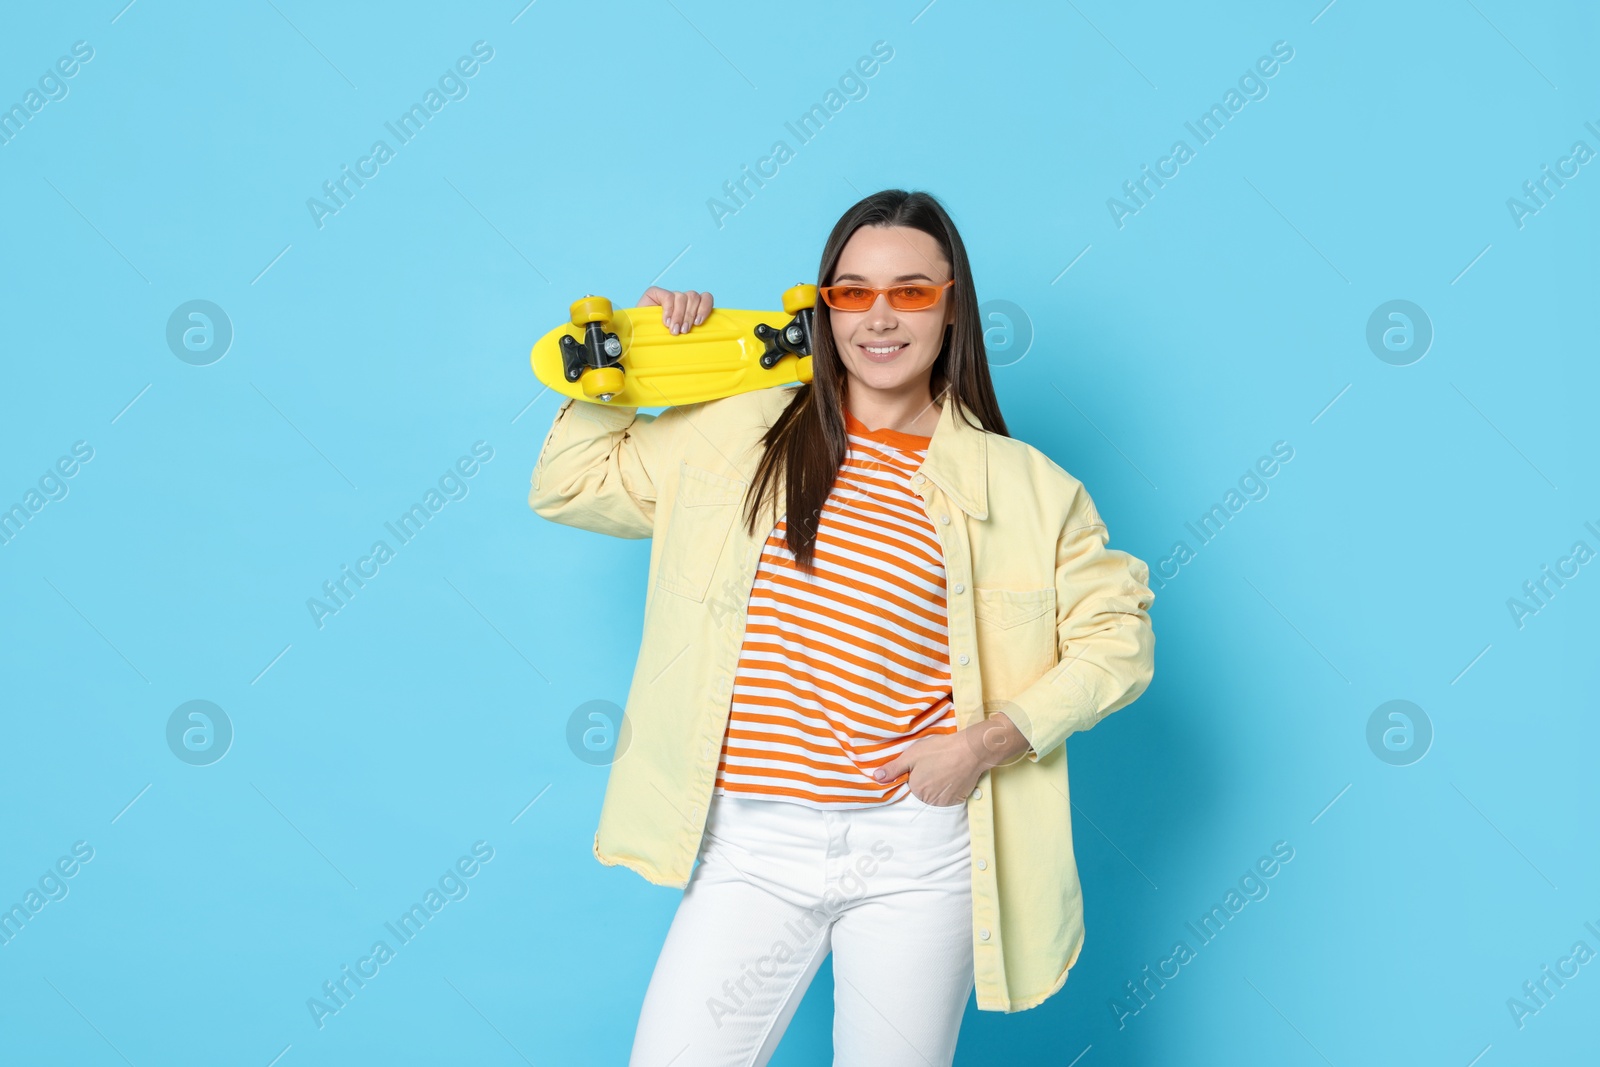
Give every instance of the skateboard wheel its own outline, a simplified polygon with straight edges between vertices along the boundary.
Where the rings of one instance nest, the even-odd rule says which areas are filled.
[[[783,306],[785,313],[792,315],[802,310],[815,307],[818,297],[818,288],[814,285],[802,284],[791,287],[783,293]]]
[[[605,322],[612,318],[613,310],[610,301],[603,297],[587,296],[572,304],[569,312],[572,325],[580,328],[591,322]]]
[[[608,397],[620,392],[624,385],[624,373],[620,368],[615,367],[593,368],[585,372],[579,381],[585,394],[590,397]]]
[[[802,383],[810,383],[812,380],[812,356],[808,355],[799,358],[797,367],[798,377],[798,381]]]

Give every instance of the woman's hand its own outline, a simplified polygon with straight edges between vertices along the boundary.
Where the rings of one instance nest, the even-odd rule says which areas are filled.
[[[951,734],[933,735],[919,740],[873,774],[880,783],[889,784],[908,771],[912,793],[925,803],[936,806],[951,806],[969,797],[982,774],[993,767],[1012,762],[1024,756],[1029,749],[1027,740],[1005,713],[999,712],[989,718]]]
[[[873,774],[880,783],[891,784],[904,773],[908,773],[911,792],[926,804],[937,806],[950,806],[962,802],[971,794],[983,770],[970,743],[962,735],[964,730],[953,734],[933,735],[917,741]]]
[[[677,334],[687,332],[695,325],[702,324],[713,308],[713,298],[710,292],[684,291],[671,291],[651,285],[640,298],[636,306],[641,307],[658,305],[662,307],[663,324],[668,327],[670,333]]]

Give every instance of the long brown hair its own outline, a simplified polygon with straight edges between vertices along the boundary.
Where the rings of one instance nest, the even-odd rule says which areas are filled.
[[[786,511],[786,543],[798,566],[813,574],[817,520],[849,449],[842,408],[848,377],[836,347],[827,304],[818,301],[813,339],[813,380],[794,389],[795,396],[762,438],[763,453],[745,501],[748,533],[755,535],[758,510],[776,494],[776,479],[782,470]],[[964,412],[976,414],[985,430],[1009,437],[992,385],[969,261],[958,231],[941,203],[930,193],[894,189],[877,192],[857,202],[838,220],[823,249],[817,285],[830,285],[842,249],[857,229],[865,225],[910,227],[927,233],[939,243],[956,282],[945,298],[954,301],[954,316],[931,368],[930,395],[947,404],[953,396],[959,403],[955,414],[971,425]],[[793,521],[795,516],[809,516],[809,520]]]

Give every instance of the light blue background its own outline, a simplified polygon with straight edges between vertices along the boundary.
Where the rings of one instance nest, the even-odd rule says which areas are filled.
[[[1505,1003],[1597,926],[1595,653],[1600,564],[1590,564],[1519,630],[1505,603],[1580,539],[1600,550],[1594,402],[1600,164],[1591,163],[1520,229],[1505,202],[1600,124],[1594,10],[1578,2],[1124,4],[825,3],[771,8],[698,0],[623,5],[194,3],[108,1],[10,8],[0,38],[0,105],[16,101],[79,39],[95,56],[0,152],[0,315],[4,318],[0,505],[10,506],[80,439],[95,455],[0,553],[4,697],[0,905],[16,901],[80,839],[95,855],[0,953],[0,1062],[26,1064],[621,1063],[677,894],[590,856],[605,774],[568,749],[567,717],[586,700],[623,700],[637,646],[648,548],[548,524],[526,508],[529,475],[557,402],[530,374],[527,348],[588,291],[631,304],[649,283],[711,290],[723,307],[773,307],[787,284],[812,279],[828,228],[861,194],[920,187],[943,198],[969,245],[981,301],[1012,301],[1024,315],[993,319],[994,377],[1009,428],[1086,482],[1119,546],[1154,565],[1276,440],[1295,458],[1158,592],[1156,679],[1144,699],[1069,743],[1087,945],[1062,994],[1012,1017],[967,1010],[958,1064],[1553,1064],[1592,1054],[1600,963],[1590,963],[1519,1030]],[[423,931],[320,1031],[305,1004],[480,839],[495,854]],[[320,630],[305,606],[479,440],[495,451],[468,487]],[[320,230],[305,205],[479,39],[494,58]],[[1120,230],[1105,206],[1280,39],[1295,57]],[[1108,1005],[1280,840],[1295,859],[1124,1028]],[[168,716],[194,698],[225,708],[237,735],[219,763],[190,767],[167,748]],[[1424,359],[1393,367],[1366,346],[1367,317],[1392,298],[1420,304],[1436,332]],[[1419,704],[1436,733],[1421,762],[1391,767],[1367,747],[1367,718],[1392,698]],[[236,335],[221,361],[194,367],[167,349],[167,318],[193,298],[225,308]],[[880,39],[894,55],[809,145],[784,130]],[[823,968],[774,1063],[827,1062],[833,980]],[[706,203],[782,137],[796,157],[719,228]]]

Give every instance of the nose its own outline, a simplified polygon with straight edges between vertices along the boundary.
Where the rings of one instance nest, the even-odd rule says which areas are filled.
[[[867,310],[868,323],[873,326],[881,326],[885,328],[893,328],[897,321],[894,310],[888,302],[887,293],[878,293],[875,298],[873,305]]]

